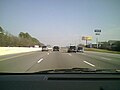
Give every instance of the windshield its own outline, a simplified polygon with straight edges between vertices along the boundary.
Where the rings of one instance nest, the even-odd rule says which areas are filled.
[[[59,49],[59,47],[57,46],[52,47],[55,49]]]
[[[47,46],[42,46],[42,48],[47,48]]]
[[[73,46],[70,46],[70,49],[75,49],[77,47]]]
[[[50,70],[55,73],[54,71],[59,71],[63,73],[66,71],[73,72],[77,72],[77,70],[82,70],[83,73],[85,67],[86,71],[93,70],[91,71],[109,70],[109,72],[113,70],[120,70],[120,0],[0,0],[0,72],[8,73],[29,73],[27,72],[33,73],[41,71],[46,71],[46,74]],[[72,68],[81,68],[79,69],[74,69]]]
[[[78,49],[83,49],[83,47],[78,47]]]

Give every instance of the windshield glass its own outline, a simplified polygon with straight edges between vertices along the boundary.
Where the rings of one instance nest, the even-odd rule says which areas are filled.
[[[42,46],[42,48],[47,48],[47,46]]]
[[[75,49],[77,47],[73,46],[70,46],[71,49]]]
[[[78,47],[78,49],[84,49],[82,47]]]
[[[32,73],[41,71],[52,70],[53,72],[58,70],[58,71],[62,70],[63,73],[65,69],[66,70],[72,72],[76,72],[82,68],[83,68],[82,72],[84,72],[84,68],[87,68],[87,71],[93,69],[92,71],[101,69],[107,71],[109,68],[109,72],[114,69],[119,71],[120,67],[120,0],[0,0],[0,72],[21,73],[26,73],[30,72]],[[81,68],[79,69],[74,69],[72,68]]]
[[[59,47],[57,46],[52,47],[55,49],[59,49]]]

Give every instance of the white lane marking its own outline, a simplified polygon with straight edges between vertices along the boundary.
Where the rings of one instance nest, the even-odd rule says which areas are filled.
[[[110,60],[112,59],[109,58],[101,57],[101,59]]]
[[[49,55],[49,53],[46,54]]]
[[[86,61],[82,61],[85,63],[91,66],[95,67],[96,66]]]
[[[72,56],[70,53],[68,55]]]
[[[39,63],[44,59],[42,58],[38,60],[38,64]]]

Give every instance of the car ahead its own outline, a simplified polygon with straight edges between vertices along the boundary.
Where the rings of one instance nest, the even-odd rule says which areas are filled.
[[[46,46],[42,46],[42,51],[48,51],[48,47]]]
[[[82,52],[83,54],[84,50],[84,47],[80,46],[78,47],[77,48],[77,52]]]
[[[75,52],[76,54],[76,46],[71,46],[68,48],[68,52]]]
[[[53,49],[53,51],[59,51],[59,46],[54,46]]]

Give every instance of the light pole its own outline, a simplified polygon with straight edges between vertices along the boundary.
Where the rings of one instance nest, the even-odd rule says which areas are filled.
[[[97,48],[100,46],[98,46],[99,40],[98,42],[98,37],[100,34],[101,30],[99,29],[95,29],[94,31],[96,36],[97,36],[96,40]]]
[[[86,39],[86,48],[87,46],[87,37]]]

